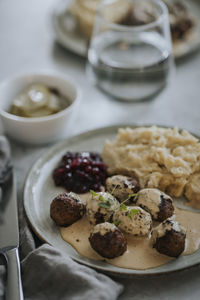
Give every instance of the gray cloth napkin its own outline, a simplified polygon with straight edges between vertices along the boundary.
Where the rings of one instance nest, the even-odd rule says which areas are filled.
[[[116,299],[118,295],[121,291],[121,287],[109,278],[89,268],[76,263],[67,256],[62,255],[58,250],[46,244],[45,244],[30,253],[22,262],[22,277],[25,296],[26,294],[26,299],[74,299],[81,299],[85,300],[92,299]]]
[[[123,290],[122,286],[111,279],[107,276],[87,267],[74,262],[71,258],[65,255],[58,250],[47,244],[43,244],[34,234],[29,227],[25,216],[22,201],[22,188],[18,191],[20,235],[20,248],[21,266],[22,280],[25,300],[54,300],[61,299],[78,300],[78,299],[85,300],[112,300],[117,299],[119,295]],[[0,264],[0,299],[2,299],[5,292],[5,267]],[[7,162],[9,152],[8,147],[5,147],[6,141],[4,137],[0,136],[0,160],[5,157]]]

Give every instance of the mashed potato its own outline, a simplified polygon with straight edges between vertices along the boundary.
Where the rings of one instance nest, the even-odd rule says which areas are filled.
[[[119,129],[116,140],[112,141],[106,141],[104,145],[102,156],[104,161],[108,166],[108,170],[109,174],[119,174],[136,176],[139,180],[140,184],[142,188],[157,188],[169,194],[170,196],[179,197],[185,194],[188,199],[192,202],[195,207],[200,207],[200,145],[199,140],[185,130],[179,131],[178,128],[162,128],[154,126],[150,127],[141,127],[134,129],[129,128]]]

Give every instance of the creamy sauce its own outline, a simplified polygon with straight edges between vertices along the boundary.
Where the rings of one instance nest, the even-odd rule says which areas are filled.
[[[176,213],[176,217],[175,218],[186,230],[186,246],[183,255],[188,255],[193,253],[199,249],[200,245],[200,214],[176,208],[175,213]]]
[[[146,269],[150,268],[157,267],[164,264],[173,259],[167,256],[161,254],[156,251],[152,246],[149,238],[138,238],[131,236],[133,235],[125,234],[127,241],[127,251],[121,256],[114,259],[106,259],[97,254],[91,247],[88,239],[92,227],[86,217],[83,218],[67,228],[61,227],[60,232],[63,239],[69,243],[82,255],[86,257],[91,259],[107,261],[108,263],[119,267],[133,269]],[[200,214],[192,212],[183,210],[176,208],[175,211],[175,218],[186,230],[186,245],[184,253],[181,255],[187,255],[192,253],[198,250],[200,245]]]

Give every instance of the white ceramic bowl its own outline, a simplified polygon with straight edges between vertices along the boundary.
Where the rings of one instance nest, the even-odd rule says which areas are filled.
[[[43,144],[55,141],[67,135],[68,126],[70,125],[77,110],[80,98],[80,90],[72,82],[72,81],[57,73],[37,73],[33,74],[29,74],[17,76],[3,81],[0,85],[0,115],[6,134],[16,140],[23,143],[36,145],[39,144]],[[19,117],[8,112],[12,102],[16,95],[20,93],[24,88],[33,83],[43,83],[49,87],[53,87],[59,90],[63,96],[65,96],[71,101],[71,105],[57,113],[49,116],[34,118],[29,118]]]

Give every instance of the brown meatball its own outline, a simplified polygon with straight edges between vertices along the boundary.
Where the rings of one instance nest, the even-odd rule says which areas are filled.
[[[105,222],[106,214],[103,214],[99,211],[98,211],[94,214],[95,224],[99,224]],[[112,214],[108,220],[110,222],[112,222],[113,215]],[[90,223],[92,224],[91,220]]]
[[[157,189],[153,188],[147,188],[139,191],[137,195],[136,201],[137,205],[138,205],[151,214],[152,218],[157,221],[161,222],[172,216],[174,211],[173,201],[171,197],[163,192]]]
[[[94,225],[99,224],[105,222],[111,222],[114,211],[118,209],[120,205],[118,201],[109,193],[105,192],[94,192],[92,193],[94,194],[87,198],[86,205],[86,212],[90,223]]]
[[[178,224],[178,222],[168,219],[162,223],[156,228],[153,231],[152,236],[153,242],[153,246],[159,253],[164,254],[171,257],[177,257],[184,251],[185,247],[185,237],[186,239],[185,229]]]
[[[51,217],[55,222],[58,226],[68,226],[72,224],[78,220],[84,215],[85,211],[85,205],[81,200],[77,194],[71,192],[69,193],[63,193],[59,195],[55,198],[53,200],[50,207],[50,215]]]
[[[113,258],[120,256],[126,251],[127,247],[127,242],[125,237],[123,233],[114,225],[110,223],[107,222],[96,225],[90,235],[89,239],[91,246],[97,253],[106,258],[112,259]]]
[[[166,233],[166,235],[156,240],[156,242],[154,245],[158,252],[172,257],[177,257],[184,251],[185,247],[185,234],[173,230],[171,231]]]
[[[107,191],[111,193],[113,196],[117,198],[119,202],[122,202],[130,197],[130,195],[136,193],[140,190],[140,186],[138,180],[135,178],[122,175],[115,175],[106,179],[106,187]],[[135,202],[135,198],[134,196],[129,199],[131,202]]]
[[[161,222],[172,216],[174,212],[174,208],[171,198],[166,198],[161,195],[161,202],[159,206],[159,211],[157,217],[157,221],[160,221]]]

